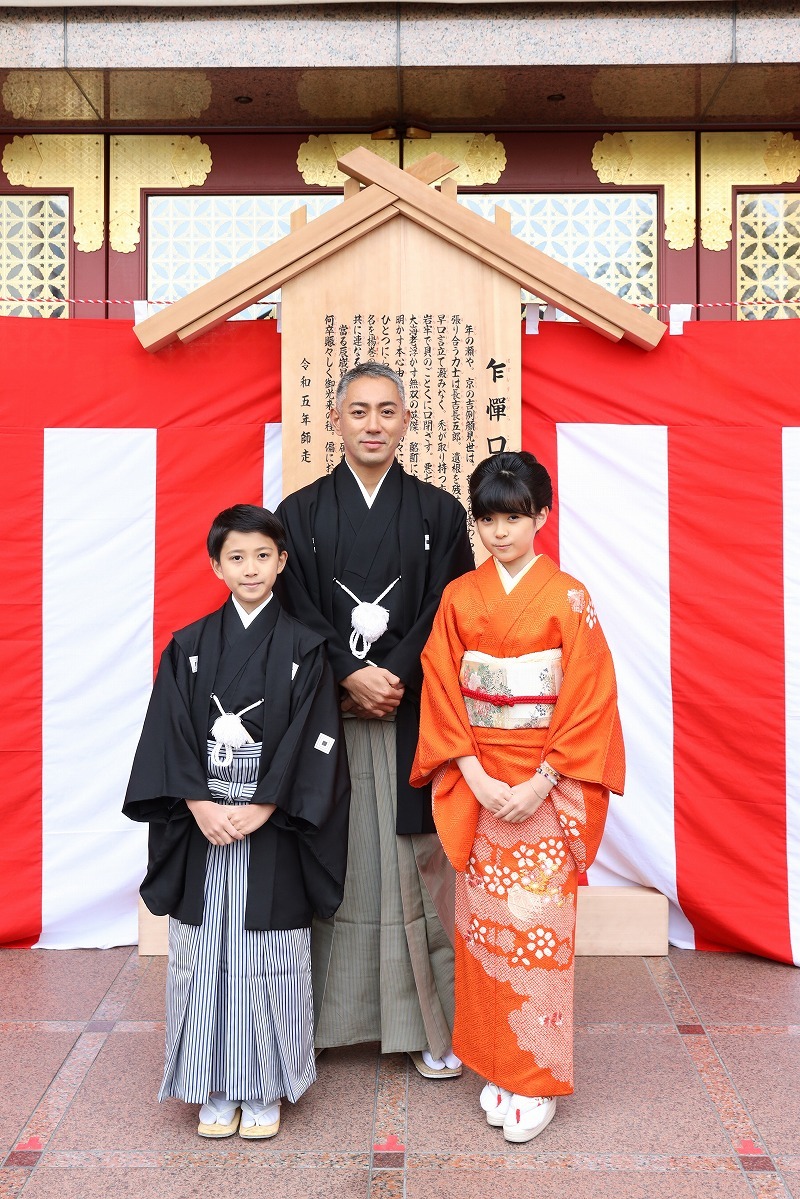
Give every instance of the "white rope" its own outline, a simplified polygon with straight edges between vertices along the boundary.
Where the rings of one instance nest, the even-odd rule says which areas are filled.
[[[365,659],[371,647],[387,630],[390,616],[389,610],[379,604],[402,578],[398,576],[373,602],[364,602],[339,580],[334,577],[334,581],[356,604],[351,613],[351,622],[352,630],[349,641],[350,649],[354,656],[361,660]]]
[[[233,760],[233,751],[253,741],[239,717],[254,709],[264,702],[263,698],[235,713],[225,711],[216,695],[212,693],[211,698],[216,704],[221,714],[215,721],[210,733],[215,742],[211,758],[212,763],[218,767],[228,766]]]

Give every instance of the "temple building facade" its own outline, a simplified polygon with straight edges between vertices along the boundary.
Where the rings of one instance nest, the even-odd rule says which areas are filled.
[[[0,37],[0,314],[63,319],[132,319],[134,301],[172,301],[291,231],[292,211],[305,204],[309,220],[341,202],[345,179],[335,163],[346,152],[364,145],[393,164],[408,167],[435,150],[457,162],[458,201],[486,217],[505,207],[515,235],[662,319],[678,304],[690,320],[794,319],[800,312],[800,9],[774,0],[707,0],[703,2],[423,4],[394,4],[198,5],[13,6],[2,9]],[[279,314],[277,293],[241,315],[254,319]],[[539,297],[521,292],[521,319]]]

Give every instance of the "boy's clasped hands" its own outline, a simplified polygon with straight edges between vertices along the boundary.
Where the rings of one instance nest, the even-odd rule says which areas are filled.
[[[213,845],[227,845],[252,833],[267,822],[275,810],[275,804],[220,804],[210,800],[192,800],[186,799],[186,803],[204,836]]]

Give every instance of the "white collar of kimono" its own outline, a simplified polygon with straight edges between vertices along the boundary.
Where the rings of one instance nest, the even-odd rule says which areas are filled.
[[[500,580],[506,593],[509,594],[513,589],[530,570],[540,555],[535,555],[516,575],[512,576],[501,562],[496,558],[494,559]]]
[[[345,463],[355,479],[369,509],[376,499],[378,492],[390,469],[391,465],[381,478],[371,494],[367,491],[359,477],[350,465],[345,458]]]
[[[249,627],[250,625],[269,603],[273,597],[272,591],[267,598],[257,608],[250,612],[245,611],[244,609],[234,596],[231,596],[233,604],[240,618],[245,629]]]

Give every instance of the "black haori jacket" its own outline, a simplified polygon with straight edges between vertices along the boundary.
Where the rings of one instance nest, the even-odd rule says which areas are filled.
[[[445,586],[474,567],[464,508],[453,496],[403,471],[396,461],[381,487],[399,495],[394,514],[387,509],[386,535],[382,538],[373,526],[365,537],[365,552],[383,555],[391,563],[390,578],[400,575],[401,623],[400,635],[376,641],[368,657],[395,674],[405,683],[405,695],[397,710],[397,834],[435,832],[431,810],[430,788],[413,789],[408,782],[419,730],[419,708],[422,677],[420,658]],[[344,462],[331,473],[285,498],[277,512],[287,531],[289,559],[276,588],[286,609],[327,639],[330,660],[336,677],[341,680],[366,663],[354,658],[348,646],[349,632],[335,616],[334,579],[345,565],[338,554],[341,521],[348,518],[339,510],[344,481],[339,476],[350,469]],[[359,595],[359,599],[372,600],[373,595]]]
[[[342,734],[338,694],[322,637],[286,614],[273,596],[266,634],[260,640],[263,668],[263,743],[257,787],[252,802],[277,805],[272,817],[251,835],[245,923],[246,929],[273,930],[310,927],[313,914],[330,917],[341,903],[346,865],[349,806],[349,776]],[[207,841],[183,800],[212,798],[207,783],[207,751],[211,692],[222,695],[253,660],[253,639],[245,637],[230,646],[224,642],[224,617],[228,605],[178,632],[163,653],[122,809],[129,818],[150,823],[148,870],[140,891],[151,913],[168,914],[188,924],[202,924]]]

